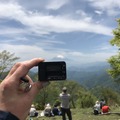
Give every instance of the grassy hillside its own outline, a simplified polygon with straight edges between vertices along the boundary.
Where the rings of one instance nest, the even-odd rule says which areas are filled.
[[[117,114],[103,115],[97,115],[97,116],[92,114],[92,108],[88,108],[86,109],[72,109],[72,112],[73,120],[120,120],[120,114],[119,115]],[[41,117],[35,118],[32,120],[62,120],[61,116],[58,116],[54,117]],[[119,112],[120,113],[120,107],[116,108],[113,108],[113,106],[111,112]]]

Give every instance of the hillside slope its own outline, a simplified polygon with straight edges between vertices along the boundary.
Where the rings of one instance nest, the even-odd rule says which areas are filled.
[[[118,84],[114,82],[112,78],[108,75],[107,70],[108,69],[110,68],[108,64],[102,63],[104,64],[100,63],[96,64],[98,63],[94,64],[93,64],[86,66],[88,65],[84,66],[80,66],[76,68],[74,66],[72,69],[72,67],[68,69],[67,74],[67,75],[68,80],[74,80],[78,82],[86,88],[91,89],[91,88],[99,86],[112,88],[112,89],[116,90],[120,90],[120,88]]]

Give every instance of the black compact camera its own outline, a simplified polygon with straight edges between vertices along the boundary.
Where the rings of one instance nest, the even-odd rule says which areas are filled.
[[[41,81],[53,81],[62,80],[66,80],[66,63],[63,61],[57,61],[53,62],[40,62],[38,65],[38,79]]]

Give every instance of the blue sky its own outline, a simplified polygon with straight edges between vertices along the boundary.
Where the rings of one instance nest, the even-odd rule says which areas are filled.
[[[27,60],[32,58],[41,57],[47,61],[58,60],[65,60],[69,66],[72,65],[77,65],[94,62],[102,62],[107,60],[110,56],[115,55],[117,51],[116,47],[111,46],[109,42],[113,37],[112,30],[116,28],[117,24],[116,19],[120,17],[120,1],[114,0],[0,0],[0,42],[1,48],[0,46],[0,51],[5,50],[15,54],[16,56],[20,57],[20,61]]]

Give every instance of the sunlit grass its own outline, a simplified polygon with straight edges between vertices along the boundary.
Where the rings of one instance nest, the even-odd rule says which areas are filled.
[[[93,111],[92,108],[87,108],[89,109],[72,109],[72,114],[73,120],[120,120],[120,114],[116,114],[104,115],[93,115]],[[62,120],[61,116],[57,116],[53,117],[45,117],[31,118],[34,120]],[[116,107],[112,107],[111,109],[112,110],[110,111],[115,113],[116,112],[120,113],[120,107],[114,108]]]

